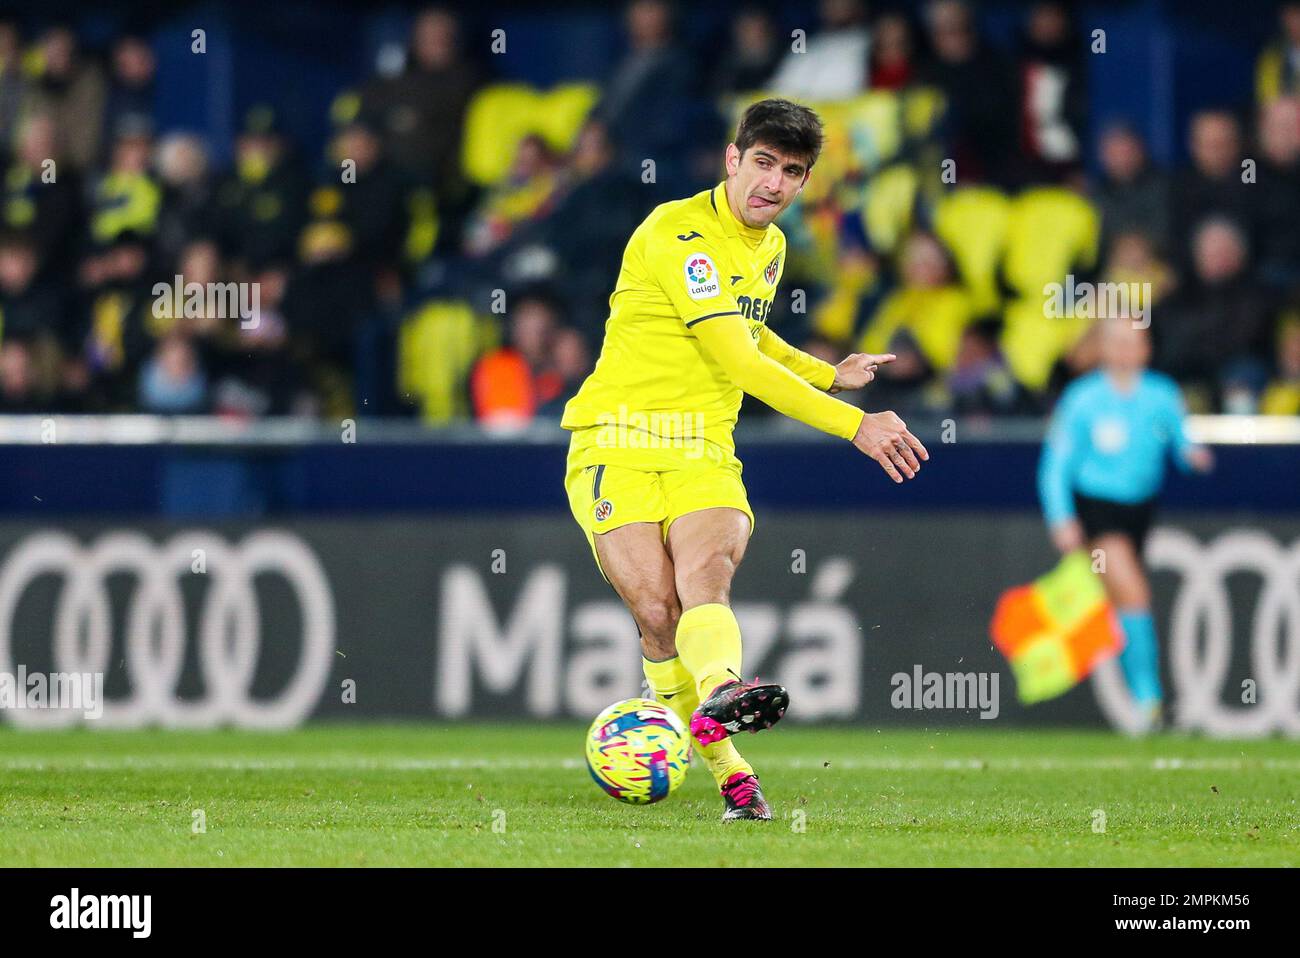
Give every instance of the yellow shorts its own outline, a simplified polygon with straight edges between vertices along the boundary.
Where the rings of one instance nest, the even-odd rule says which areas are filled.
[[[680,516],[704,509],[726,507],[738,509],[749,518],[751,535],[755,521],[741,477],[742,465],[732,452],[708,440],[698,440],[688,449],[602,449],[594,443],[595,428],[574,431],[568,456],[565,483],[572,513],[585,534],[597,563],[595,536],[637,521],[659,523],[665,542],[672,524]]]

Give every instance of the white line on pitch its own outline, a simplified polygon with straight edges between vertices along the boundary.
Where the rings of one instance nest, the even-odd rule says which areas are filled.
[[[124,756],[110,759],[62,759],[14,757],[0,759],[0,769],[18,771],[76,770],[113,771],[140,769],[176,769],[246,771],[419,771],[580,769],[584,763],[579,759],[478,758],[385,758],[345,757],[316,759],[176,756]],[[892,759],[887,757],[847,758],[832,756],[828,760],[779,757],[762,759],[763,767],[833,772],[840,770],[917,771],[1051,771],[1094,770],[1227,771],[1256,769],[1279,771],[1300,771],[1300,759],[1200,758],[1161,757],[1149,758],[1116,757],[1019,759],[1015,758]]]

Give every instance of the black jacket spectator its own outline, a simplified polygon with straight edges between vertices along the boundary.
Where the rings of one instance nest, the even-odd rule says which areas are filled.
[[[756,8],[749,8],[738,14],[731,22],[730,46],[713,71],[712,85],[717,94],[742,93],[763,89],[779,64],[783,50],[777,39],[775,27],[766,11]]]
[[[1019,177],[1013,166],[1017,153],[1018,133],[1016,112],[1007,105],[1017,102],[1015,80],[1001,58],[982,44],[975,30],[969,8],[958,0],[941,0],[929,8],[930,39],[935,56],[918,71],[918,82],[941,89],[948,104],[944,120],[947,157],[955,159],[959,180],[964,183],[983,180],[1013,186]]]
[[[1300,285],[1300,100],[1292,98],[1273,101],[1262,110],[1259,126],[1260,147],[1257,173],[1255,222],[1257,247],[1256,259],[1258,279],[1281,290]]]
[[[1170,196],[1169,181],[1164,174],[1150,165],[1144,144],[1135,131],[1123,125],[1114,125],[1103,134],[1100,146],[1102,177],[1091,194],[1101,216],[1103,249],[1109,249],[1115,236],[1137,230],[1147,235],[1158,250],[1169,253],[1168,223]]]
[[[113,47],[111,72],[104,117],[103,129],[110,132],[118,129],[121,123],[128,118],[152,119],[154,108],[156,58],[147,41],[141,36],[129,34],[118,39]]]
[[[161,208],[158,216],[156,240],[160,260],[165,263],[176,261],[186,244],[195,237],[212,236],[219,231],[216,184],[208,172],[206,154],[197,138],[183,134],[175,134],[163,138],[157,149],[157,164],[159,181],[163,191]]]
[[[64,282],[75,270],[75,261],[82,235],[86,227],[82,181],[75,170],[63,164],[57,144],[57,130],[52,119],[43,115],[35,115],[28,119],[21,129],[17,154],[0,184],[0,219],[6,229],[25,232],[34,244],[43,276]],[[46,164],[52,157],[53,165]]]
[[[349,228],[356,253],[373,268],[395,267],[401,262],[404,233],[406,192],[404,178],[382,153],[382,145],[371,122],[359,118],[344,128],[335,141],[336,160],[351,160],[354,164],[355,181],[341,181],[336,171],[342,168],[336,163],[331,171],[331,181],[326,191],[337,194],[340,201],[339,218]]]
[[[1173,376],[1181,384],[1205,395],[1212,410],[1221,411],[1227,387],[1243,388],[1258,394],[1266,385],[1274,339],[1275,303],[1269,293],[1254,283],[1247,267],[1247,246],[1241,232],[1230,219],[1209,219],[1197,228],[1193,240],[1195,275],[1152,318],[1156,343],[1157,367]]]
[[[465,186],[460,173],[460,150],[465,111],[473,95],[484,81],[481,69],[461,55],[456,18],[450,13],[439,9],[422,13],[414,22],[406,69],[396,77],[376,77],[361,90],[362,110],[376,117],[390,161],[414,182],[434,187],[440,203],[462,203]]]
[[[273,115],[263,107],[250,112],[246,127],[237,144],[237,169],[218,191],[217,201],[225,251],[255,270],[268,263],[290,259],[295,255],[297,241],[305,221],[308,180],[276,130]]]
[[[603,124],[593,119],[583,127],[563,174],[564,185],[560,188],[553,210],[542,219],[524,226],[501,252],[498,261],[509,265],[514,257],[524,258],[531,248],[542,247],[555,258],[548,275],[552,283],[563,290],[568,307],[567,322],[578,329],[591,347],[598,346],[608,312],[608,298],[616,282],[627,240],[647,212],[647,200],[636,182],[630,180],[614,162],[617,152]]]
[[[1243,182],[1242,150],[1238,125],[1233,115],[1220,111],[1206,111],[1193,117],[1190,143],[1193,165],[1174,178],[1170,219],[1172,236],[1185,244],[1198,224],[1211,217],[1228,217],[1242,229],[1248,244],[1254,240],[1258,185]],[[1191,250],[1186,247],[1171,252],[1184,264],[1188,262]]]
[[[689,179],[689,153],[700,122],[693,58],[672,39],[669,9],[659,0],[639,0],[628,8],[627,22],[631,48],[606,83],[604,95],[593,114],[608,127],[613,139],[621,145],[625,172],[640,178],[645,160],[654,161],[659,194],[677,196]]]

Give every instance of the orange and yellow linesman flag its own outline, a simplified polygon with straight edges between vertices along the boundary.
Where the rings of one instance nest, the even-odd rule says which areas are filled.
[[[997,647],[1008,659],[1016,679],[1019,700],[1026,705],[1059,696],[1085,678],[1097,663],[1119,652],[1123,645],[1123,632],[1105,595],[1101,580],[1092,572],[1086,552],[1078,551],[1066,555],[1055,568],[1028,585],[1011,588],[1000,597],[990,625],[990,634]]]

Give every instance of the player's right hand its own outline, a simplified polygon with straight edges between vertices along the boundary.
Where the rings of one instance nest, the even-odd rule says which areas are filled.
[[[853,441],[854,446],[860,451],[878,462],[887,474],[897,483],[902,483],[904,475],[909,479],[914,478],[920,467],[920,460],[928,460],[928,452],[919,440],[908,431],[904,422],[892,411],[864,414]]]
[[[863,388],[874,380],[878,366],[893,362],[897,357],[893,354],[870,354],[856,353],[850,355],[835,366],[834,382],[828,392],[835,394],[844,390],[853,390]]]

